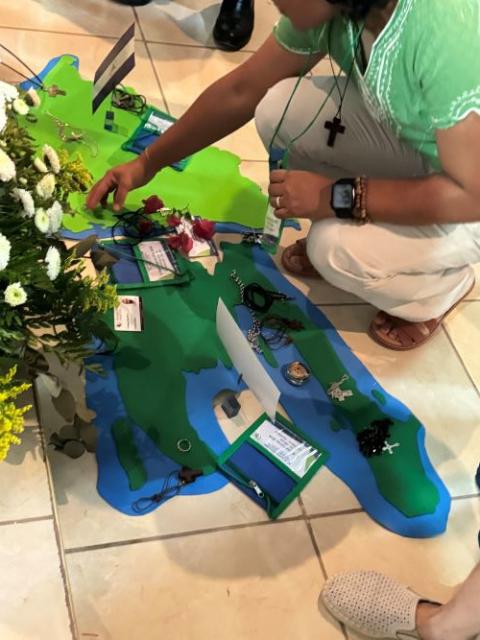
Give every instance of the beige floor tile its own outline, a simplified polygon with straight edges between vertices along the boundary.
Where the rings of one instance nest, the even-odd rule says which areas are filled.
[[[480,524],[480,513],[477,499],[454,501],[447,533],[434,539],[418,540],[400,537],[380,527],[365,514],[353,514],[316,519],[311,522],[322,558],[329,576],[345,571],[370,569],[385,573],[411,587],[424,596],[444,602],[451,596],[452,592],[467,576],[478,561],[478,548],[477,535]]]
[[[480,301],[478,302],[470,302],[462,304],[447,320],[445,324],[447,331],[454,343],[463,361],[480,392]],[[480,415],[478,418],[480,424]]]
[[[131,640],[135,628],[135,638],[175,640],[251,640],[258,637],[267,640],[340,640],[343,636],[334,625],[317,611],[318,594],[323,582],[318,562],[304,523],[295,522],[111,548],[67,555],[67,559],[80,633],[96,634],[98,640]]]
[[[480,440],[479,420],[480,412],[480,399],[444,333],[440,332],[425,347],[410,353],[399,353],[386,350],[372,342],[366,333],[369,322],[374,312],[370,307],[356,306],[352,307],[324,307],[325,313],[349,345],[385,389],[409,407],[425,426],[427,433],[426,444],[431,461],[453,495],[465,495],[478,492],[473,478],[479,462]]]
[[[57,550],[52,520],[11,525],[0,526],[0,572],[1,576],[0,595],[0,637],[4,640],[67,640],[72,637],[60,569],[60,560]]]
[[[180,2],[156,3],[152,1],[149,5],[136,9],[146,39],[155,42],[211,47],[215,46],[212,36],[212,32],[219,10],[221,3],[208,0],[184,0]],[[257,2],[255,8],[255,25],[251,40],[244,48],[249,51],[256,51],[270,34],[279,15],[278,11],[271,0],[265,0],[261,2]]]
[[[85,453],[80,459],[72,460],[60,453],[50,450],[48,452],[59,518],[65,549],[205,529],[268,521],[266,513],[231,484],[216,492],[197,496],[179,496],[167,502],[151,514],[139,517],[127,516],[114,509],[101,498],[97,491],[97,466],[95,456]],[[252,394],[246,392],[241,398],[242,411],[235,421],[229,421],[218,406],[218,416],[228,437],[233,441],[257,418],[261,411]],[[64,422],[55,410],[42,384],[38,384],[39,416],[47,434],[59,429]],[[71,375],[61,375],[65,382],[79,400],[83,393],[80,379],[73,370]],[[283,514],[283,518],[298,517],[302,512],[296,500]],[[56,373],[60,373],[60,369],[55,369]]]
[[[241,52],[233,53],[227,53],[212,49],[198,48],[170,45],[148,44],[171,114],[176,117],[180,117],[195,100],[208,86],[240,64],[250,55]],[[215,145],[221,148],[230,151],[243,159],[252,160],[266,160],[266,152],[256,132],[254,123],[251,122]]]
[[[21,437],[22,443],[18,446],[12,446],[6,460],[0,463],[0,521],[9,521],[26,518],[49,516],[52,512],[46,469],[43,456],[38,429],[34,427],[27,427]]]
[[[121,35],[134,20],[134,14],[131,7],[123,6],[107,0],[83,0],[79,2],[72,0],[19,0],[12,2],[1,1],[0,26],[17,28],[21,26],[26,29],[33,29],[71,33],[97,34],[116,37]]]
[[[97,467],[93,456],[84,456],[79,460],[73,461],[59,454],[52,453],[50,458],[59,518],[64,544],[67,549],[99,544],[181,533],[227,526],[266,522],[268,518],[265,513],[231,484],[216,492],[207,495],[189,496],[179,496],[167,502],[151,514],[139,517],[126,516],[114,509],[99,496],[96,487]],[[297,517],[302,513],[296,501],[285,513],[284,517]]]
[[[100,38],[95,38],[78,35],[53,35],[48,33],[21,31],[0,28],[0,41],[13,50],[35,71],[39,71],[54,57],[62,54],[69,53],[76,55],[80,58],[80,74],[86,79],[92,80],[96,69],[102,58],[108,53],[113,41]],[[139,92],[145,95],[149,102],[163,109],[164,106],[152,66],[143,44],[136,43],[136,67],[128,76],[126,84],[130,84]],[[17,82],[23,79],[0,65],[0,79]],[[19,63],[2,54],[1,58],[16,69],[26,72]]]
[[[301,496],[307,514],[325,514],[362,508],[352,492],[344,482],[336,476],[324,466],[311,481],[302,493]]]
[[[256,183],[264,194],[267,195],[269,183],[269,170],[267,161],[254,161],[242,160],[240,167],[241,174]]]

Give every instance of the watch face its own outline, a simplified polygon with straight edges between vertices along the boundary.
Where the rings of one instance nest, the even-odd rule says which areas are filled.
[[[333,192],[333,207],[335,210],[339,210],[343,209],[352,210],[354,205],[353,196],[353,192],[351,184],[335,184]]]

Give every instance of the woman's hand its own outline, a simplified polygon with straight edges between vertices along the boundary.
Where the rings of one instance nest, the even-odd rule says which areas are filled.
[[[108,171],[102,179],[94,185],[86,201],[86,206],[91,209],[95,209],[100,203],[106,208],[109,193],[114,192],[114,199],[113,210],[118,211],[123,208],[126,198],[129,192],[148,183],[154,177],[155,173],[148,169],[147,162],[144,155],[140,155],[139,157],[127,163],[120,165]]]
[[[330,189],[332,181],[316,173],[301,171],[276,170],[271,173],[269,189],[270,203],[275,209],[276,216],[280,218],[296,217],[301,218],[307,218],[313,221],[332,216],[333,212],[330,207]]]

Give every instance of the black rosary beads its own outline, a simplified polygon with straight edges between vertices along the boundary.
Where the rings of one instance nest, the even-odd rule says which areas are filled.
[[[357,440],[361,454],[368,458],[381,455],[382,455],[387,441],[390,437],[390,427],[394,424],[392,420],[388,418],[385,419],[373,421],[370,426],[357,435]]]

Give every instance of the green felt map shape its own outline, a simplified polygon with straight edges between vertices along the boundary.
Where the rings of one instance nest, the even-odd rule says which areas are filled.
[[[112,107],[109,100],[105,101],[95,115],[91,115],[92,82],[82,79],[77,69],[71,64],[76,60],[73,56],[65,55],[60,58],[44,79],[45,86],[57,85],[66,91],[66,96],[50,97],[43,93],[41,106],[30,111],[38,117],[38,122],[32,123],[21,117],[22,124],[39,144],[49,144],[58,150],[64,148],[70,153],[79,153],[96,181],[112,167],[133,160],[137,155],[120,149],[138,125],[140,119],[137,115]],[[180,209],[188,208],[191,213],[214,221],[235,222],[258,228],[263,227],[267,203],[266,197],[255,183],[240,174],[240,159],[232,153],[213,147],[209,147],[193,155],[186,169],[182,173],[168,167],[161,171],[151,183],[130,193],[126,202],[126,209],[135,210],[142,206],[142,200],[154,194],[160,196],[167,207]],[[64,217],[64,227],[74,233],[89,230],[95,224],[110,228],[116,220],[111,211],[107,209],[91,212],[84,209],[85,195],[73,194],[69,202],[75,214]],[[52,116],[70,125],[84,134],[84,142],[62,142]],[[110,109],[114,112],[118,133],[104,130],[105,112]]]
[[[129,294],[141,294],[144,311],[144,331],[140,333],[118,333],[120,344],[115,356],[115,367],[120,391],[129,416],[138,426],[145,430],[161,451],[180,464],[203,469],[206,474],[214,470],[215,456],[190,423],[186,406],[186,386],[184,372],[197,372],[215,367],[219,361],[229,367],[229,361],[216,332],[216,303],[220,296],[234,313],[239,301],[238,288],[229,276],[234,268],[244,282],[256,282],[270,290],[276,287],[256,268],[250,245],[223,243],[223,261],[218,263],[212,277],[199,263],[191,262],[189,266],[194,277],[190,285],[178,287],[129,288]],[[396,421],[391,430],[391,440],[400,445],[395,454],[369,458],[368,462],[381,495],[408,518],[435,512],[439,499],[438,489],[426,475],[419,453],[417,439],[421,425],[411,413],[407,421]],[[294,343],[314,376],[326,392],[332,383],[349,373],[333,348],[326,331],[318,327],[294,302],[275,302],[270,312],[302,323],[305,329],[291,334]],[[350,378],[341,388],[354,392],[347,402],[333,401],[335,418],[324,425],[299,424],[321,446],[328,449],[323,440],[327,429],[337,432],[347,427],[357,434],[373,421],[391,417],[382,411],[381,393],[377,390],[378,403],[360,391],[354,379]],[[186,438],[193,446],[188,453],[178,451],[177,440]],[[275,367],[276,354],[272,352],[265,354]]]

